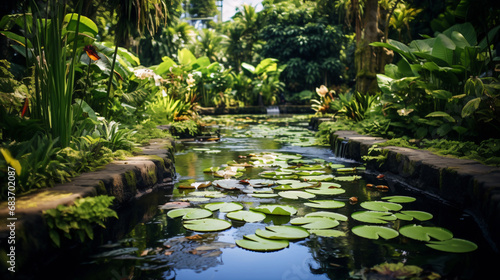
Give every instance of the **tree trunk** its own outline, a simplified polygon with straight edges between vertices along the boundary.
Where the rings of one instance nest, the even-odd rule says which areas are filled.
[[[356,86],[356,91],[363,93],[373,94],[378,90],[376,74],[384,72],[384,67],[386,64],[391,62],[393,54],[392,51],[382,48],[369,46],[370,43],[379,41],[383,36],[383,32],[379,28],[378,24],[379,16],[379,7],[378,0],[366,0],[365,15],[364,21],[365,25],[362,38],[358,44],[355,56],[355,63],[357,71]]]

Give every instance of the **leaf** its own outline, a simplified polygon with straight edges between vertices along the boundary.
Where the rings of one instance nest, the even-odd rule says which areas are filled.
[[[265,214],[252,211],[248,211],[241,210],[237,211],[231,212],[225,216],[231,219],[248,222],[259,222],[265,219],[266,215]]]
[[[244,187],[241,183],[240,185],[240,181],[235,179],[225,179],[221,180],[216,180],[212,182],[218,187],[228,190],[243,189]]]
[[[445,61],[448,65],[440,65],[443,66],[449,66],[453,65],[453,54],[456,47],[455,43],[448,37],[446,35],[442,34],[438,34],[436,38],[435,42],[431,51],[431,55],[441,59]]]
[[[334,219],[326,217],[299,217],[291,220],[290,223],[293,225],[300,225],[305,228],[310,229],[326,229],[335,227],[339,225],[338,221]]]
[[[231,223],[227,221],[219,219],[212,218],[208,218],[206,219],[188,220],[183,222],[183,226],[187,229],[195,231],[206,232],[215,231],[219,231],[224,230],[231,227]]]
[[[416,201],[416,199],[412,197],[406,196],[385,196],[387,197],[382,197],[383,200],[387,200],[388,202],[397,203],[408,203]]]
[[[78,31],[80,34],[83,33],[91,35],[95,38],[95,37],[98,33],[98,29],[96,24],[89,18],[82,15],[80,15],[80,22],[78,27]],[[67,23],[66,30],[76,32],[76,29],[78,21],[78,17],[79,15],[75,13],[68,13],[64,18],[64,23]]]
[[[158,65],[154,71],[157,75],[161,75],[165,73],[170,72],[170,68],[177,65],[171,58],[167,57],[163,57],[163,62]]]
[[[250,196],[260,198],[269,198],[278,197],[278,194],[262,193],[252,193],[254,194],[249,194]]]
[[[397,219],[397,217],[396,216],[389,212],[367,211],[359,211],[352,214],[351,217],[356,220],[363,222],[384,224]]]
[[[298,180],[279,180],[275,182],[277,183],[275,184],[281,185],[279,186],[274,188],[275,190],[286,189],[299,189],[311,187],[313,186],[313,184],[306,182],[302,182]],[[281,187],[283,186],[289,186],[287,187]]]
[[[348,219],[348,217],[344,215],[338,213],[322,211],[317,211],[319,212],[314,212],[306,214],[305,217],[327,217],[338,220],[339,221],[347,221]]]
[[[192,184],[188,186],[180,185],[177,187],[180,189],[198,189],[205,188],[211,185],[212,183],[211,181],[207,181],[205,182],[198,182],[192,183]]]
[[[352,175],[354,176],[339,176],[335,177],[335,180],[340,181],[355,181],[360,179],[363,177],[356,175]]]
[[[329,209],[333,209],[340,208],[345,206],[345,203],[341,201],[329,200],[311,200],[310,203],[304,203],[304,205],[315,208]]]
[[[251,209],[251,210],[273,215],[283,215],[288,216],[293,215],[297,213],[297,209],[291,206],[283,205],[261,205],[259,206]]]
[[[312,229],[308,230],[310,234],[314,234],[318,236],[327,237],[338,237],[345,236],[346,234],[345,232],[337,230],[329,229]]]
[[[289,240],[298,239],[302,239],[307,237],[310,235],[308,231],[301,227],[295,226],[267,226],[266,229],[267,230],[257,229],[255,233],[258,236],[269,239],[285,239]]]
[[[306,199],[314,198],[315,196],[316,195],[307,192],[301,191],[284,191],[278,193],[280,197],[291,199],[297,199],[301,198]]]
[[[449,121],[450,122],[456,122],[456,121],[453,117],[446,113],[441,111],[435,111],[425,116],[426,118],[429,117],[442,117]]]
[[[196,58],[189,49],[185,48],[178,50],[178,60],[181,65],[188,65],[196,62]]]
[[[481,98],[479,97],[477,97],[467,102],[465,106],[462,109],[461,115],[463,119],[464,118],[467,117],[471,115],[478,109],[481,102]]]
[[[361,202],[360,206],[368,210],[385,212],[388,211],[398,211],[402,209],[402,205],[394,203],[378,201],[367,201],[362,203]]]
[[[422,241],[430,241],[432,237],[441,241],[447,240],[453,238],[453,234],[449,230],[439,227],[426,227],[414,224],[408,225],[400,228],[399,232],[404,236],[417,240]]]
[[[436,250],[437,250],[454,253],[463,253],[475,251],[478,247],[476,244],[470,241],[462,239],[455,238],[443,241],[432,241],[428,244],[425,245],[427,246]]]
[[[414,218],[420,221],[425,221],[429,220],[433,218],[433,215],[427,212],[422,211],[418,211],[409,210],[405,211],[401,211],[400,213],[395,213],[396,217],[399,219],[411,221]],[[402,218],[402,215],[407,216]],[[412,218],[410,219],[406,218],[408,217]]]
[[[327,181],[331,181],[333,180],[335,176],[333,175],[320,175],[316,176],[304,176],[300,177],[301,180],[306,181],[315,181],[320,182]]]
[[[243,206],[241,204],[233,202],[213,202],[215,203],[211,203],[204,205],[204,208],[209,209],[207,210],[215,211],[219,210],[221,212],[230,212],[239,210],[243,209]]]
[[[399,234],[397,231],[391,228],[390,228],[379,226],[360,225],[362,226],[356,226],[352,228],[352,232],[358,236],[370,239],[378,239],[381,237],[387,240],[390,239],[397,237]]]
[[[202,171],[205,173],[213,173],[219,171],[220,167],[210,167],[205,169]]]
[[[340,188],[325,188],[322,186],[321,188],[315,189],[306,189],[305,191],[313,194],[320,195],[335,195],[342,194],[346,192],[344,189]]]
[[[20,175],[21,173],[22,168],[20,163],[17,159],[13,158],[9,150],[4,148],[0,148],[0,151],[4,158],[7,164],[14,168],[17,175]]]
[[[236,240],[236,244],[240,247],[250,250],[255,251],[267,252],[271,251],[275,251],[283,249],[289,246],[288,240],[272,240],[260,237],[254,234],[250,235],[245,235],[243,240]]]
[[[190,206],[190,203],[188,202],[181,202],[175,201],[173,202],[169,202],[165,204],[160,206],[159,208],[165,210],[181,208],[185,208]]]
[[[183,208],[179,209],[175,209],[168,212],[167,215],[168,217],[173,218],[181,217],[182,215],[182,218],[187,220],[192,219],[199,219],[208,217],[212,215],[212,212],[208,210],[204,209],[196,208]]]

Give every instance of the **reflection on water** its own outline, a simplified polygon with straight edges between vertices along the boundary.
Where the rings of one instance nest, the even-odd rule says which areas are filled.
[[[470,217],[395,182],[375,179],[376,174],[367,171],[358,182],[340,182],[346,192],[333,198],[347,202],[349,197],[356,196],[360,201],[379,200],[382,196],[400,194],[418,198],[409,208],[433,213],[434,218],[422,225],[446,227],[458,237],[476,242],[480,249],[471,253],[455,254],[436,251],[427,247],[424,243],[400,237],[387,241],[364,239],[351,233],[350,228],[363,223],[350,219],[334,228],[347,233],[344,237],[331,238],[312,236],[303,240],[291,242],[289,247],[280,251],[265,253],[254,252],[235,246],[235,241],[268,225],[287,224],[291,218],[287,216],[268,216],[262,223],[232,222],[233,226],[226,230],[214,233],[193,232],[184,228],[180,219],[171,219],[166,216],[167,210],[158,210],[158,206],[170,200],[176,200],[187,197],[193,190],[175,190],[171,195],[160,192],[147,195],[133,206],[122,210],[120,215],[121,231],[105,235],[104,245],[94,249],[92,253],[83,257],[84,261],[72,270],[68,279],[274,279],[356,279],[356,273],[362,269],[386,262],[399,262],[421,266],[424,270],[438,273],[448,279],[477,279],[482,273],[487,274],[493,266],[498,255],[493,254]],[[176,186],[217,179],[211,174],[202,172],[206,168],[219,166],[237,159],[242,155],[266,151],[300,153],[307,159],[320,159],[336,163],[340,160],[326,147],[310,146],[312,133],[304,130],[304,119],[279,118],[255,120],[241,116],[221,119],[222,142],[199,145],[179,145],[175,162],[178,175]],[[290,200],[282,198],[263,199],[250,197],[238,191],[224,191],[227,196],[209,201],[238,201],[247,209],[263,204],[280,203],[297,207],[299,217],[315,210],[303,205],[304,200]],[[348,216],[363,209],[358,205],[346,203],[345,207],[332,211]],[[259,172],[276,168],[247,168],[242,178],[250,179],[257,178]],[[366,183],[388,184],[390,190],[386,194],[366,188]],[[302,125],[292,133],[287,133],[282,127],[291,127],[298,123]],[[291,142],[274,141],[282,133],[282,138],[302,138]],[[130,214],[140,211],[138,207],[150,209],[138,217]],[[213,218],[226,219],[225,213],[214,212]],[[397,221],[389,224],[397,230],[403,222]],[[341,160],[347,166],[357,166],[354,162]],[[192,202],[194,208],[207,202]],[[218,190],[213,186],[203,190]],[[323,195],[320,199],[334,199]],[[280,121],[285,123],[278,126]]]

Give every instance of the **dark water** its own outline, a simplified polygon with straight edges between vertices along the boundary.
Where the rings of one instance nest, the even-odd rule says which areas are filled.
[[[313,235],[303,240],[291,242],[289,247],[279,251],[264,253],[251,251],[234,246],[235,241],[268,225],[288,224],[290,217],[270,216],[260,223],[232,222],[232,228],[219,232],[205,233],[193,232],[184,228],[180,219],[171,219],[166,216],[167,210],[158,210],[159,205],[186,197],[191,191],[157,192],[146,195],[136,202],[120,211],[120,220],[101,233],[105,246],[93,246],[77,258],[79,265],[59,263],[69,279],[285,279],[360,279],[359,270],[386,262],[420,266],[427,272],[431,271],[441,275],[443,279],[492,279],[498,263],[498,255],[493,252],[472,217],[393,180],[376,180],[377,173],[369,170],[363,173],[362,179],[354,182],[340,182],[346,193],[332,197],[320,196],[316,199],[334,199],[346,202],[346,206],[340,209],[326,210],[343,214],[349,217],[353,212],[363,210],[358,204],[351,205],[347,201],[352,196],[358,197],[359,201],[377,200],[386,195],[408,195],[418,199],[414,202],[404,205],[404,209],[426,211],[435,215],[432,220],[419,223],[423,225],[443,227],[453,232],[455,237],[473,241],[479,246],[478,250],[468,253],[447,253],[428,248],[425,243],[400,236],[390,240],[372,240],[359,237],[349,231],[353,226],[364,224],[351,218],[346,222],[342,222],[335,229],[347,232],[345,237],[318,237]],[[211,144],[182,144],[177,147],[175,163],[178,176],[176,186],[215,179],[211,174],[203,173],[203,169],[214,166],[220,166],[243,155],[262,152],[299,153],[306,159],[319,159],[357,167],[359,163],[337,158],[328,147],[316,146],[303,147],[275,141],[272,135],[278,128],[260,131],[254,127],[264,128],[267,124],[275,125],[278,120],[283,121],[285,127],[299,126],[294,135],[311,133],[304,130],[307,120],[280,119],[274,118],[268,122],[265,116],[258,121],[237,116],[219,120],[223,142]],[[304,200],[293,200],[282,198],[263,199],[250,197],[240,192],[225,191],[229,196],[208,201],[238,201],[247,208],[270,203],[290,204],[299,210],[297,217],[316,210],[303,205]],[[383,193],[365,188],[367,183],[387,184],[391,190]],[[241,178],[257,178],[259,172],[271,168],[249,168]],[[215,245],[214,249],[206,251],[193,251],[201,245]],[[412,222],[397,221],[389,224],[395,228]],[[185,238],[199,233],[202,239],[190,240]],[[214,217],[225,219],[225,213],[214,212]],[[208,153],[199,149],[221,150],[217,153]],[[195,202],[193,207],[205,204]],[[218,190],[212,186],[206,190]],[[238,118],[242,119],[243,123],[234,120]]]

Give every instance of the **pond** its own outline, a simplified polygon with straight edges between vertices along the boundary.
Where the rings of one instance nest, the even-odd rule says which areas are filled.
[[[471,216],[391,178],[381,178],[377,172],[364,169],[360,163],[336,157],[329,147],[315,145],[314,133],[307,129],[308,116],[230,116],[206,118],[213,124],[212,131],[220,129],[221,141],[187,142],[177,146],[175,164],[178,175],[173,193],[161,191],[146,195],[130,206],[120,212],[120,220],[107,235],[104,245],[91,248],[79,257],[79,265],[59,263],[59,269],[67,270],[68,279],[358,279],[362,279],[363,270],[384,263],[402,263],[423,268],[421,275],[441,275],[442,279],[484,279],[495,267],[499,255],[494,253]],[[453,240],[452,244],[441,244],[435,239]],[[366,238],[377,234],[382,235],[379,239]],[[417,240],[431,236],[431,242]],[[449,250],[465,251],[456,253]]]

